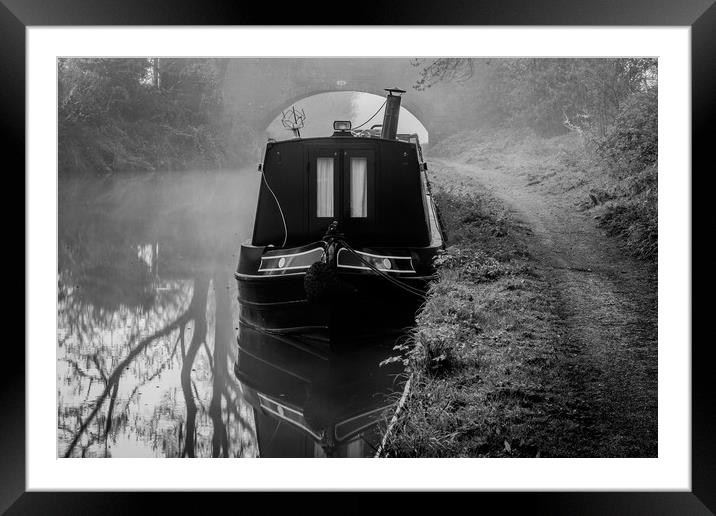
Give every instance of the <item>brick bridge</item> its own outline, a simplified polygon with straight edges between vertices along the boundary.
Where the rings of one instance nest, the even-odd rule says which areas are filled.
[[[412,88],[418,76],[419,68],[413,66],[408,58],[242,58],[230,60],[226,74],[224,92],[228,107],[236,111],[250,128],[260,134],[282,110],[305,98],[325,92],[346,91],[364,92],[384,96],[383,88],[397,86],[408,91],[403,97],[402,106],[416,116],[429,132],[431,142],[438,141],[469,121],[462,120],[465,111],[455,99],[464,96],[465,86],[450,84],[441,84],[424,91],[418,91]],[[461,94],[453,95],[461,88]]]

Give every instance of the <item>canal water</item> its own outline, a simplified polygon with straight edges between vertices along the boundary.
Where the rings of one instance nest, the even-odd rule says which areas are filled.
[[[241,325],[234,274],[240,243],[251,235],[260,175],[254,170],[124,175],[108,179],[60,179],[58,197],[57,452],[59,457],[278,457],[372,456],[380,438],[378,424],[400,389],[400,370],[394,365],[378,365],[394,353],[393,345],[405,336],[399,332],[383,333],[329,343],[317,336],[277,335]]]

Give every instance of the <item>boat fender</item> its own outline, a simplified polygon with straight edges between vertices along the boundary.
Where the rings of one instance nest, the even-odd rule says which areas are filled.
[[[304,279],[304,288],[308,300],[312,302],[329,302],[341,296],[349,295],[355,293],[356,289],[344,281],[339,278],[335,268],[326,263],[318,261],[312,264],[306,273]]]

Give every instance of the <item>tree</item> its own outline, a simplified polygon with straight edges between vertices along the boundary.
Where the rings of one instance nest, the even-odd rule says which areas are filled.
[[[97,173],[111,173],[122,171],[180,170],[190,168],[222,168],[234,164],[240,156],[235,150],[239,142],[231,141],[232,115],[224,111],[222,88],[228,62],[221,59],[174,59],[166,58],[88,59],[58,59],[58,97],[59,169],[61,175],[74,172]]]
[[[423,59],[414,60],[412,64],[420,69],[414,88],[423,90],[448,81],[469,82],[474,88],[473,108],[497,124],[525,125],[544,135],[552,135],[566,132],[570,128],[588,132],[603,137],[614,123],[625,100],[635,93],[656,87],[657,60],[644,58],[612,59],[537,58],[525,59],[492,59],[440,58],[431,60]]]

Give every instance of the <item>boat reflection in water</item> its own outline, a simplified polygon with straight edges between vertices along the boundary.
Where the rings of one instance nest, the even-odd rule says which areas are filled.
[[[382,361],[394,354],[393,347],[398,339],[404,338],[404,332],[386,331],[373,335],[333,337],[330,342],[317,335],[277,334],[252,326],[241,324],[239,332],[239,351],[235,371],[241,384],[244,397],[254,408],[256,433],[260,457],[364,457],[374,455],[380,442],[382,423],[392,414],[391,408],[403,387],[402,366],[399,362],[380,365]]]

